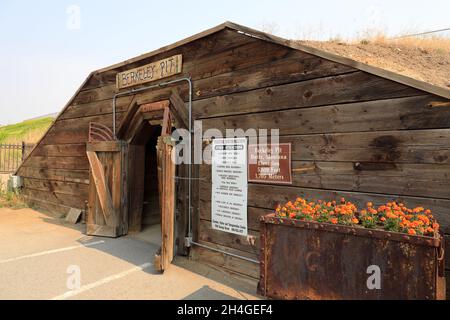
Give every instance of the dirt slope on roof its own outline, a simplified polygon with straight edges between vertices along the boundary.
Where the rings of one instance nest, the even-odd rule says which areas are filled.
[[[448,89],[450,88],[450,39],[437,41],[432,44],[428,43],[424,45],[406,41],[400,42],[384,42],[380,43],[372,42],[350,43],[331,41],[298,41],[299,43],[325,51],[326,51],[377,67],[401,74],[406,76]]]

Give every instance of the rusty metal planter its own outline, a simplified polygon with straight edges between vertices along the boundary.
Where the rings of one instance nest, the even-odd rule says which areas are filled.
[[[405,234],[362,228],[278,218],[273,213],[261,218],[261,269],[258,290],[260,295],[275,299],[445,299],[444,256],[444,245],[442,236],[440,239],[420,236],[410,236]],[[368,267],[373,265],[378,266],[381,272],[381,289],[369,289],[366,282],[372,273],[367,273]]]

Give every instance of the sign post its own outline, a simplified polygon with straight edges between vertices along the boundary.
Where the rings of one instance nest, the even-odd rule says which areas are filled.
[[[248,190],[247,175],[247,138],[231,138],[229,139],[214,139],[212,145],[212,227],[213,229],[245,236],[248,234],[247,225],[247,194]]]

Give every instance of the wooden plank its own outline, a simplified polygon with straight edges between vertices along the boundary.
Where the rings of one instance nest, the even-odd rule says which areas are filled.
[[[27,189],[23,189],[22,193],[26,196],[36,199],[40,199],[41,201],[53,203],[73,208],[78,208],[76,209],[84,210],[86,198],[82,195],[75,195],[55,192],[51,192],[38,190],[29,188],[25,188]]]
[[[88,185],[83,183],[76,183],[61,181],[45,180],[39,179],[23,178],[23,184],[24,188],[27,188],[49,192],[55,192],[67,194],[72,195],[83,196],[81,197],[87,198],[88,190]]]
[[[339,75],[357,71],[357,70],[347,66],[335,63],[331,61],[320,59],[314,56],[307,55],[299,51],[290,53],[287,57],[274,60],[262,65],[257,65],[241,70],[235,70],[215,76],[211,78],[206,78],[195,81],[195,100],[230,94],[284,84]]]
[[[292,176],[293,177],[292,186],[325,189],[393,194],[398,195],[450,199],[450,164],[442,164],[438,165],[430,164],[407,164],[385,163],[363,162],[327,162],[293,161],[292,166],[293,171]],[[211,183],[211,166],[207,165],[201,165],[201,175],[205,182]]]
[[[43,199],[38,199],[31,196],[24,195],[24,199],[26,204],[30,207],[36,210],[43,212],[49,213],[59,218],[61,218],[65,217],[72,208],[64,205],[47,201],[41,200]]]
[[[116,93],[116,89],[114,85],[110,85],[106,86],[99,87],[94,89],[82,90],[77,94],[73,101],[71,105],[78,105],[96,102],[97,101],[112,99],[115,93]]]
[[[241,129],[245,131],[249,129],[257,130],[262,129],[278,129],[281,135],[288,135],[322,133],[339,133],[360,131],[376,131],[395,130],[448,128],[450,116],[450,109],[432,110],[425,105],[434,97],[428,96],[420,96],[386,100],[381,100],[308,108],[303,108],[280,111],[260,112],[245,116],[237,115],[203,120],[203,130],[215,128]]]
[[[163,118],[161,128],[162,126],[161,135],[170,135],[171,133],[171,128],[172,126],[170,116],[170,110],[167,106],[164,110]]]
[[[121,160],[120,168],[122,178],[119,195],[120,195],[120,211],[122,215],[122,219],[121,223],[122,229],[122,235],[128,234],[129,226],[129,174],[128,170],[129,166],[128,159],[129,161],[129,144],[122,141]]]
[[[133,120],[133,119],[141,105],[137,103],[137,96],[133,95],[131,100],[127,108],[127,110],[124,114],[117,130],[116,135],[119,139],[126,135],[125,134],[126,132],[129,128],[130,124]]]
[[[112,113],[112,109],[113,99],[106,99],[108,100],[95,101],[90,103],[82,104],[70,105],[67,109],[61,116],[58,120],[65,120],[70,119],[81,118],[91,116],[95,116]],[[126,112],[131,101],[133,97],[131,96],[125,96],[116,98],[116,112]]]
[[[86,147],[85,143],[81,143],[77,144],[71,144],[41,145],[39,146],[34,153],[33,156],[52,157],[86,157]]]
[[[420,91],[380,78],[361,72],[353,72],[353,73],[286,84],[223,96],[215,97],[196,102],[193,109],[194,118],[202,118],[267,111],[281,110],[326,105],[386,99],[423,95]]]
[[[118,227],[112,226],[103,225],[87,224],[87,229],[86,233],[89,235],[93,236],[108,237],[116,237],[120,234],[119,233]]]
[[[65,219],[66,222],[73,224],[77,224],[81,216],[82,212],[82,210],[71,208]]]
[[[189,126],[189,122],[188,111],[186,107],[184,102],[180,96],[177,90],[173,89],[170,98],[170,100],[172,112],[174,116],[180,124],[181,128],[188,128]]]
[[[346,161],[398,163],[450,164],[450,129],[437,129],[435,130],[412,130],[392,131],[370,132],[359,132],[328,134],[320,134],[289,136],[280,137],[280,143],[292,143],[292,160],[299,160],[322,161]]]
[[[86,145],[86,149],[87,151],[106,152],[120,152],[121,150],[121,145],[120,141],[101,141],[97,142],[88,142]]]
[[[119,152],[108,152],[111,157],[111,168],[110,166],[111,174],[111,188],[110,186],[111,194],[111,202],[113,210],[114,216],[113,221],[113,225],[118,227],[118,232],[117,236],[122,235],[122,220],[127,218],[121,210],[121,198],[122,194],[121,190],[122,182],[122,169],[121,165],[122,161],[121,147],[120,142],[118,142],[119,148]]]
[[[78,183],[83,184],[89,184],[89,170],[73,170],[53,169],[39,168],[23,167],[19,170],[18,174],[23,177],[28,178],[47,180],[61,181]]]
[[[169,107],[170,101],[168,100],[163,100],[155,102],[144,104],[139,107],[139,112],[145,113],[150,112],[164,110]]]
[[[259,279],[259,265],[251,262],[218,252],[214,251],[194,245],[191,250],[190,257],[195,261],[212,265],[237,273],[246,275],[255,279]],[[200,241],[201,244],[220,250],[241,256],[256,260],[259,260],[257,255],[223,246],[208,242]]]
[[[103,166],[95,152],[87,151],[87,155],[91,168],[91,172],[96,189],[97,193],[105,220],[108,220],[109,216],[114,216],[114,209],[110,190],[106,182],[105,174]]]
[[[27,167],[38,168],[61,169],[68,169],[85,170],[89,169],[89,164],[86,157],[56,157],[34,156],[28,160],[26,164]]]
[[[212,229],[211,221],[205,220],[200,219],[198,229],[198,241],[204,241],[209,242],[221,245],[227,247],[250,253],[254,254],[259,256],[259,232],[249,230],[249,236],[254,237],[255,244],[254,245],[249,242],[247,237],[242,236],[229,233]]]

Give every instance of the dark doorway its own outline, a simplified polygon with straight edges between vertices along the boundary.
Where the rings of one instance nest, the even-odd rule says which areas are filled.
[[[142,215],[142,228],[156,224],[160,224],[161,220],[160,202],[159,197],[158,179],[157,156],[156,150],[157,140],[161,132],[161,127],[159,126],[159,128],[146,144],[145,149],[145,163],[144,186],[143,212]]]

